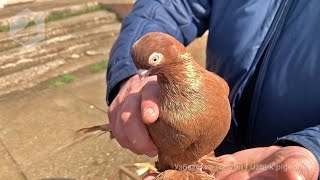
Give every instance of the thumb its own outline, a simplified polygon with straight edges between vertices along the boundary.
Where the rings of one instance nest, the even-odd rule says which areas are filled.
[[[147,83],[146,83],[143,89],[142,90],[142,96],[141,107],[142,119],[145,124],[149,124],[153,123],[158,119],[159,115],[159,101],[158,97],[159,91],[159,86],[156,81],[151,81]]]

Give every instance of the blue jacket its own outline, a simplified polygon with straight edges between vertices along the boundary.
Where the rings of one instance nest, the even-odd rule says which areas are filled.
[[[130,47],[137,39],[148,32],[159,31],[170,34],[186,45],[209,29],[209,34],[207,46],[207,69],[220,75],[227,81],[231,89],[230,100],[233,112],[231,129],[224,141],[215,152],[219,155],[259,146],[269,146],[273,144],[286,145],[300,145],[311,151],[320,163],[320,26],[320,0],[248,0],[244,1],[208,0],[141,0],[136,2],[133,12],[124,20],[120,35],[111,52],[107,76],[107,101],[109,105],[117,93],[119,82],[137,73],[136,69],[130,56]],[[244,122],[238,120],[236,112],[243,92],[250,79],[256,79],[251,96],[249,117]],[[259,69],[255,69],[259,63]]]

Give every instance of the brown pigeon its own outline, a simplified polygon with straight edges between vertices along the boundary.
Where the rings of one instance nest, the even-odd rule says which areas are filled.
[[[229,129],[231,120],[231,112],[228,98],[229,92],[228,84],[220,77],[213,73],[208,71],[196,63],[191,55],[186,50],[185,46],[170,35],[158,32],[154,32],[146,34],[142,37],[132,46],[131,53],[134,62],[142,77],[156,75],[160,88],[159,100],[160,102],[160,113],[157,121],[147,125],[150,134],[159,151],[158,161],[155,166],[160,172],[169,169],[175,169],[179,165],[188,165],[194,163],[202,157],[212,152],[222,141],[226,135]]]
[[[132,46],[131,53],[134,62],[142,80],[147,76],[156,75],[160,89],[159,99],[160,103],[160,112],[158,120],[151,124],[146,125],[150,134],[159,151],[158,160],[155,167],[161,172],[169,169],[182,170],[187,173],[181,174],[176,171],[168,171],[160,176],[167,176],[175,172],[177,176],[185,174],[185,177],[192,176],[197,177],[182,169],[190,164],[199,165],[204,161],[209,162],[208,158],[202,158],[211,153],[222,141],[226,135],[229,129],[231,120],[231,112],[228,98],[229,92],[229,86],[222,78],[215,74],[208,71],[196,63],[191,55],[186,50],[185,46],[170,35],[158,32],[153,32],[147,34],[142,37]],[[86,131],[88,132],[97,130],[110,131],[102,126],[97,126],[89,128],[85,128],[79,131]],[[162,180],[162,177],[157,178]]]

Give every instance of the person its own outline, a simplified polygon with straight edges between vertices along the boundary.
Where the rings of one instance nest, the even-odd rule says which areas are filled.
[[[137,72],[130,55],[130,49],[134,42],[146,33],[156,31],[170,34],[186,46],[209,29],[207,48],[207,69],[218,74],[226,80],[230,87],[230,102],[232,110],[232,123],[228,134],[220,146],[214,152],[225,162],[231,162],[235,164],[244,164],[254,160],[258,164],[269,166],[239,170],[235,169],[227,169],[217,174],[216,178],[237,179],[257,178],[298,179],[319,179],[320,145],[320,60],[320,37],[318,33],[320,29],[319,17],[320,13],[320,1],[316,0],[303,1],[293,0],[242,1],[206,0],[139,0],[135,4],[133,10],[125,19],[122,25],[121,32],[111,51],[107,75],[107,95],[106,99],[109,106],[109,120],[115,137],[122,147],[126,148],[137,154],[145,154],[149,156],[157,156],[157,149],[150,137],[145,125],[156,121],[159,114],[159,103],[157,96],[159,90],[156,77],[152,76],[141,82],[138,77]]]

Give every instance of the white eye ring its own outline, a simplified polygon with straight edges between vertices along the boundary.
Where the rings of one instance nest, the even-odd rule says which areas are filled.
[[[154,52],[156,53],[152,53],[149,58],[149,64],[159,64],[161,62],[163,55],[160,53]]]

